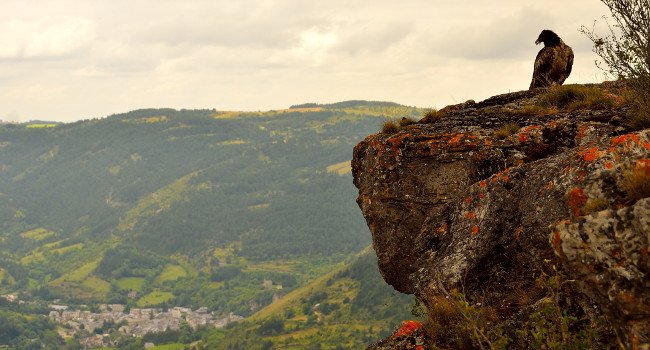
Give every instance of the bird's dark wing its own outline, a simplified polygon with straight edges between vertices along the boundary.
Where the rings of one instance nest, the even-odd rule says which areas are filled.
[[[552,47],[546,47],[541,49],[537,55],[535,60],[534,67],[533,77],[531,82],[530,89],[547,86],[548,75],[551,70],[554,59],[555,53]]]
[[[574,54],[571,48],[571,47],[565,45],[565,49],[567,52],[567,63],[565,71],[563,78],[561,82],[562,83],[568,78],[572,71],[572,67],[574,60]]]

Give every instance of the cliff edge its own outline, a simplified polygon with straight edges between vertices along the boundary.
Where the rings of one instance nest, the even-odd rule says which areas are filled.
[[[478,103],[471,101],[431,113],[416,123],[371,135],[354,148],[352,166],[355,186],[359,189],[358,203],[370,229],[381,272],[386,282],[402,293],[415,294],[424,311],[424,336],[418,341],[395,335],[370,347],[374,349],[440,348],[445,349],[611,348],[650,349],[650,262],[648,255],[650,236],[650,130],[631,131],[624,121],[630,110],[625,101],[626,88],[618,82],[587,86],[567,86],[503,94]]]

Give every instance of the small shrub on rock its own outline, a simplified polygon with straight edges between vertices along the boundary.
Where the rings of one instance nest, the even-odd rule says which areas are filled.
[[[413,118],[408,117],[404,117],[400,119],[399,124],[400,127],[404,127],[415,124],[418,122]]]
[[[465,349],[483,348],[492,349],[506,349],[511,340],[502,328],[498,326],[498,315],[494,308],[474,304],[466,300],[464,295],[453,289],[447,296],[438,296],[433,298],[433,303],[429,304],[428,313],[427,334],[435,345],[442,348]]]
[[[610,203],[608,200],[601,198],[588,198],[583,208],[582,207],[582,212],[584,215],[588,215],[594,213],[607,209],[610,207]]]
[[[623,178],[621,185],[623,190],[624,190],[628,200],[632,201],[636,201],[650,196],[650,159],[643,158],[637,161],[635,166],[625,172]]]
[[[596,87],[576,85],[565,85],[563,86],[554,86],[548,89],[546,93],[539,97],[537,105],[541,107],[550,108],[555,107],[555,108],[572,110],[585,109],[608,109],[613,107],[616,103],[616,97],[606,93]]]
[[[518,132],[519,128],[520,127],[516,124],[512,123],[508,123],[495,130],[494,135],[494,137],[501,139],[504,139]]]
[[[388,119],[383,122],[382,127],[382,133],[387,134],[392,134],[397,132],[400,130],[400,126],[398,122],[394,120],[390,119]]]
[[[422,122],[427,123],[432,123],[442,118],[444,114],[436,109],[431,109],[425,113],[422,119]]]

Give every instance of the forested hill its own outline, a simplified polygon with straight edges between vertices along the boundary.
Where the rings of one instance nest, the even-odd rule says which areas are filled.
[[[163,283],[185,278],[217,277],[228,264],[245,268],[266,261],[293,259],[294,265],[339,254],[357,251],[369,242],[369,235],[354,201],[356,192],[352,185],[349,164],[352,146],[368,134],[376,131],[383,117],[421,116],[422,110],[389,103],[352,102],[338,104],[298,106],[285,110],[266,112],[223,112],[212,110],[147,109],[69,124],[37,123],[0,125],[0,279],[4,290],[33,290],[46,295],[101,299],[108,296],[119,299],[125,290],[158,293],[140,304],[153,305],[166,301],[188,304],[187,296]],[[290,278],[285,275],[274,275],[275,279]]]

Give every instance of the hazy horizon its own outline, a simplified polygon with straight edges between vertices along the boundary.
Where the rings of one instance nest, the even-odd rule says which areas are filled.
[[[595,65],[590,41],[577,30],[582,25],[589,26],[608,12],[599,0],[537,2],[529,0],[478,4],[468,1],[411,1],[397,5],[388,1],[336,1],[307,3],[295,0],[197,1],[82,1],[78,0],[26,2],[7,0],[1,18],[0,78],[0,120],[21,122],[31,120],[71,121],[105,116],[141,108],[154,108],[238,110],[274,110],[306,102],[328,103],[355,99],[389,101],[411,106],[438,108],[470,99],[480,100],[496,94],[527,89],[530,80],[534,58],[540,47],[533,44],[541,29],[553,29],[575,50],[576,58],[573,72],[567,83],[601,82],[605,77]]]

